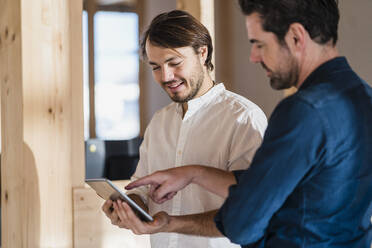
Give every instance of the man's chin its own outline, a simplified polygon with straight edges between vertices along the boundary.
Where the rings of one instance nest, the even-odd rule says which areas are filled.
[[[168,96],[170,97],[172,101],[179,103],[184,103],[188,101],[188,97],[186,96],[182,96],[175,94],[171,95]]]

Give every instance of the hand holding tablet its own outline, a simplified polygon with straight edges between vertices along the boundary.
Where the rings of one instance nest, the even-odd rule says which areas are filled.
[[[115,201],[119,199],[128,203],[128,204],[138,216],[141,220],[146,221],[153,221],[153,218],[127,195],[115,186],[110,180],[106,179],[86,179],[85,181],[88,185],[94,189],[99,196],[105,200],[110,200],[108,199]]]

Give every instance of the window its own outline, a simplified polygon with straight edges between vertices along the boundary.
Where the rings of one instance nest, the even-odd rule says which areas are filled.
[[[138,76],[139,72],[138,37],[138,15],[135,13],[127,12],[97,11],[94,16],[94,32],[95,86],[94,90],[95,94],[95,115],[96,121],[95,125],[97,138],[104,139],[130,139],[138,136],[140,128],[139,117],[139,91]],[[88,127],[89,105],[88,94],[86,94],[85,101],[85,110],[86,128],[85,137],[88,138]],[[84,73],[85,88],[88,92],[88,74]],[[83,16],[83,21],[87,23],[87,18]],[[86,65],[84,62],[84,68],[88,68],[88,61]],[[87,29],[87,25],[83,24],[84,29]],[[84,35],[84,43],[87,44],[87,42]],[[89,56],[84,56],[85,60]]]

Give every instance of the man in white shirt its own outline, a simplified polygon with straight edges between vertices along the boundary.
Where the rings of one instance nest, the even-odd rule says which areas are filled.
[[[151,174],[156,171],[191,164],[215,165],[219,169],[230,171],[247,168],[250,163],[255,152],[261,143],[267,123],[266,117],[260,108],[245,98],[226,90],[223,84],[215,84],[208,73],[214,69],[211,61],[213,49],[210,35],[207,29],[198,21],[186,12],[182,11],[173,11],[156,16],[144,35],[141,45],[143,56],[152,68],[154,78],[167,93],[173,102],[156,113],[146,130],[140,150],[140,161],[132,180]],[[151,216],[163,211],[170,215],[187,215],[219,209],[225,199],[202,189],[197,186],[191,186],[181,191],[170,200],[159,206],[148,198],[148,192],[155,189],[143,188],[131,191],[131,197],[149,210]],[[173,233],[157,233],[150,236],[152,248],[189,248],[193,247],[214,248],[240,247],[233,244],[226,238],[216,238],[189,236]],[[102,208],[113,224],[123,228],[131,229],[128,223],[123,222],[112,208],[117,209],[120,202],[106,201]]]

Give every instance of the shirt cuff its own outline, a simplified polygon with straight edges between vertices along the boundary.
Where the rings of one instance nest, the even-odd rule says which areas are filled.
[[[218,211],[214,218],[214,221],[218,230],[225,236],[226,236],[222,219],[222,213],[220,208],[220,211]],[[235,170],[231,172],[233,173],[234,176],[238,184],[242,175],[246,170]],[[230,193],[230,190],[231,186],[230,186],[229,191]]]
[[[224,228],[221,217],[220,211],[218,211],[214,218],[214,221],[218,230],[225,236],[226,236],[224,229]]]
[[[221,207],[217,213],[214,218],[214,221],[218,230],[225,236],[227,237],[224,226],[223,215],[224,215],[226,200],[223,205]],[[235,170],[237,171],[232,171],[236,179],[238,183],[238,177],[240,177],[241,173],[245,171],[246,170]],[[229,196],[232,187],[237,186],[235,185],[231,185],[229,188]]]
[[[234,175],[238,185],[239,182],[240,184],[241,175],[242,177],[243,173],[247,171],[246,169],[244,170],[236,170],[232,171],[233,175]]]

